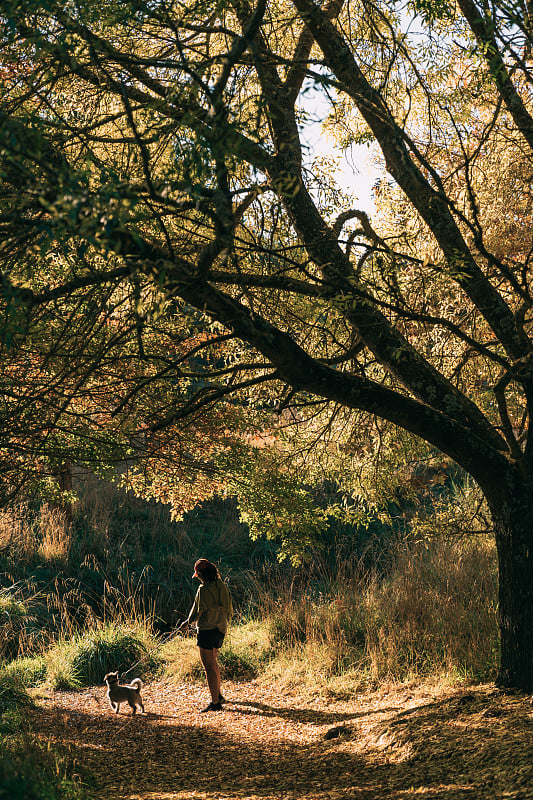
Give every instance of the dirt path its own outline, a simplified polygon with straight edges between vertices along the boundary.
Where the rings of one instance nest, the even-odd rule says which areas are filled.
[[[50,741],[61,750],[69,752],[97,800],[230,800],[336,800],[343,797],[358,800],[402,800],[409,797],[429,800],[533,798],[533,707],[526,696],[501,694],[490,686],[454,689],[425,686],[384,689],[375,693],[355,695],[350,701],[317,700],[255,684],[224,684],[228,701],[222,713],[199,714],[207,695],[202,686],[153,684],[142,689],[147,714],[133,716],[123,706],[120,715],[113,714],[106,703],[104,687],[41,697],[32,715],[34,728],[44,742]],[[340,727],[331,738],[324,738],[327,732]]]

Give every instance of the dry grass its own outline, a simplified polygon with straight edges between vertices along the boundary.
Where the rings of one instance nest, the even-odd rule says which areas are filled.
[[[285,672],[288,683],[303,682],[310,686],[325,686],[334,679],[338,685],[349,676],[357,682],[373,683],[384,680],[404,680],[416,676],[438,675],[451,678],[493,678],[496,672],[498,645],[497,613],[497,580],[494,548],[490,542],[476,539],[453,542],[435,539],[430,541],[398,543],[387,574],[353,572],[350,576],[344,567],[343,581],[337,581],[328,594],[315,595],[311,585],[298,594],[291,586],[278,588],[276,598],[266,590],[262,599],[273,645],[278,655],[270,668],[280,680]]]
[[[13,508],[0,510],[0,557],[15,550],[21,563],[25,563],[33,557],[35,553],[35,537],[29,519],[28,508],[22,504]]]
[[[66,521],[64,512],[50,507],[46,503],[41,505],[38,513],[30,512],[28,506],[23,504],[0,511],[0,556],[16,558],[17,564],[28,564],[36,559],[45,564],[53,564],[59,566],[65,566],[68,561],[71,549],[73,533],[71,527]]]
[[[407,675],[428,675],[435,672],[463,673],[475,678],[494,678],[498,651],[496,558],[492,542],[475,540],[456,542],[434,540],[403,545],[398,548],[396,561],[388,577],[381,581],[373,578],[363,595],[366,647],[373,676],[398,678]]]
[[[39,536],[38,554],[44,563],[60,565],[64,565],[68,563],[73,537],[72,527],[67,523],[64,513],[51,509],[46,505],[42,505],[36,526]]]
[[[272,651],[268,627],[263,621],[250,621],[231,626],[225,639],[219,658],[222,674],[225,679],[240,680],[255,678],[264,672],[265,666],[271,658]],[[199,659],[195,636],[174,636],[161,647],[160,656],[165,664],[165,677],[176,683],[204,678],[204,672]]]
[[[299,683],[343,694],[349,685],[438,674],[442,676],[490,679],[495,675],[498,646],[496,611],[497,580],[494,547],[488,540],[473,537],[456,541],[440,538],[385,543],[387,570],[369,572],[347,549],[315,554],[312,565],[291,571],[271,565],[262,574],[242,571],[242,563],[252,563],[237,550],[242,545],[234,518],[223,521],[224,505],[203,510],[188,532],[183,526],[170,524],[163,508],[142,505],[101,482],[87,488],[84,518],[78,515],[74,527],[67,526],[62,515],[44,505],[31,515],[25,506],[0,514],[0,555],[12,571],[26,563],[26,573],[47,575],[38,587],[25,578],[24,592],[13,578],[17,593],[9,592],[10,613],[0,614],[0,633],[9,644],[9,657],[37,654],[54,640],[74,638],[81,630],[95,630],[101,623],[150,625],[161,618],[167,630],[188,612],[194,593],[189,566],[196,548],[207,547],[209,536],[219,549],[230,548],[237,567],[228,569],[235,604],[247,624],[234,627],[224,648],[227,670],[233,675],[258,675],[268,666],[268,673],[291,684]],[[194,644],[191,651],[183,649],[178,658],[168,653],[170,674],[185,677],[199,674]],[[16,615],[17,602],[30,611]],[[345,557],[331,558],[334,553],[346,552]]]

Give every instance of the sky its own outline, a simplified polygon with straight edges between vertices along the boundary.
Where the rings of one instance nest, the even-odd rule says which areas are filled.
[[[319,133],[314,144],[314,150],[316,154],[340,157],[339,167],[335,174],[335,178],[343,190],[354,196],[356,206],[358,210],[363,210],[370,214],[375,213],[375,205],[373,200],[372,191],[373,184],[381,174],[373,163],[372,150],[366,145],[354,145],[344,153],[335,144],[328,135]]]
[[[314,157],[321,156],[338,159],[338,168],[334,176],[342,189],[354,197],[354,208],[365,211],[370,215],[375,212],[372,190],[373,185],[382,174],[374,163],[373,149],[366,145],[354,145],[345,152],[336,144],[332,135],[322,131],[322,122],[327,116],[329,109],[328,101],[320,91],[313,87],[306,87],[301,95],[307,119],[300,131],[304,148],[304,161],[309,167]]]

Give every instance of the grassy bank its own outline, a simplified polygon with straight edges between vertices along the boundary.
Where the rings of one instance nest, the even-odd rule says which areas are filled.
[[[39,744],[26,720],[25,710],[33,703],[32,699],[16,676],[0,669],[0,798],[7,800],[88,800],[89,794],[80,774],[79,764],[66,752],[59,753]]]
[[[46,506],[11,509],[0,514],[0,685],[11,688],[0,699],[0,731],[2,750],[0,797],[60,800],[83,798],[83,788],[68,757],[43,752],[32,743],[31,731],[20,730],[25,705],[36,687],[73,690],[101,683],[106,671],[118,669],[124,676],[182,682],[204,680],[194,637],[175,636],[175,624],[187,614],[196,588],[191,578],[191,565],[199,554],[216,562],[229,582],[237,613],[219,658],[225,680],[257,680],[331,697],[351,699],[357,691],[383,683],[427,679],[451,682],[493,679],[497,665],[498,636],[496,616],[497,580],[494,547],[489,539],[480,535],[450,536],[450,526],[437,519],[429,537],[426,529],[395,529],[378,523],[356,530],[341,526],[332,530],[306,563],[298,567],[278,563],[271,542],[252,543],[232,504],[217,498],[186,517],[182,523],[173,523],[164,508],[135,500],[102,483],[88,488],[84,501],[77,506],[71,526]]]
[[[397,543],[387,573],[365,572],[341,561],[334,570],[317,558],[307,575],[248,576],[254,601],[240,606],[220,656],[225,676],[236,680],[262,676],[285,683],[297,683],[336,694],[349,694],[361,686],[386,680],[400,681],[435,675],[450,679],[489,680],[496,675],[498,641],[496,610],[497,581],[493,548],[487,541],[472,539],[454,543],[446,540]],[[73,688],[99,683],[108,669],[130,670],[134,664],[138,675],[166,674],[170,679],[185,680],[202,677],[194,639],[156,630],[151,615],[126,617],[123,611],[115,620],[94,618],[84,631],[72,634],[69,627],[38,653],[26,652],[20,643],[21,655],[4,666],[28,686],[44,682],[54,688]]]
[[[448,503],[440,517],[433,514],[433,535],[428,535],[431,507],[412,529],[373,522],[365,528],[334,527],[307,561],[297,568],[278,563],[271,542],[252,542],[231,501],[215,498],[176,523],[162,506],[141,501],[93,478],[83,485],[71,525],[45,505],[33,508],[22,506],[0,513],[0,663],[17,661],[34,682],[45,676],[51,686],[76,686],[104,676],[103,664],[130,666],[136,652],[159,652],[171,674],[189,674],[179,664],[197,660],[187,656],[188,642],[171,636],[177,622],[187,614],[195,591],[190,567],[199,554],[215,561],[230,584],[237,614],[225,651],[226,668],[235,676],[268,673],[277,679],[316,683],[396,680],[438,673],[488,679],[494,675],[498,642],[496,618],[497,579],[494,548],[489,538],[479,535],[451,536],[450,513],[467,515],[468,503]],[[82,663],[85,657],[97,659],[92,672]],[[72,654],[86,646],[87,656]],[[128,630],[138,643],[128,644]]]

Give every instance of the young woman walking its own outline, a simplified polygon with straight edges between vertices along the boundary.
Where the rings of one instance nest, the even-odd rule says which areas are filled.
[[[195,622],[197,626],[197,642],[211,697],[211,701],[201,712],[221,711],[224,699],[221,693],[220,671],[218,663],[218,652],[223,642],[227,630],[228,620],[233,611],[231,596],[215,565],[205,558],[201,558],[195,562],[193,578],[197,578],[201,582],[193,605],[187,619],[180,625],[180,630],[185,630]]]

